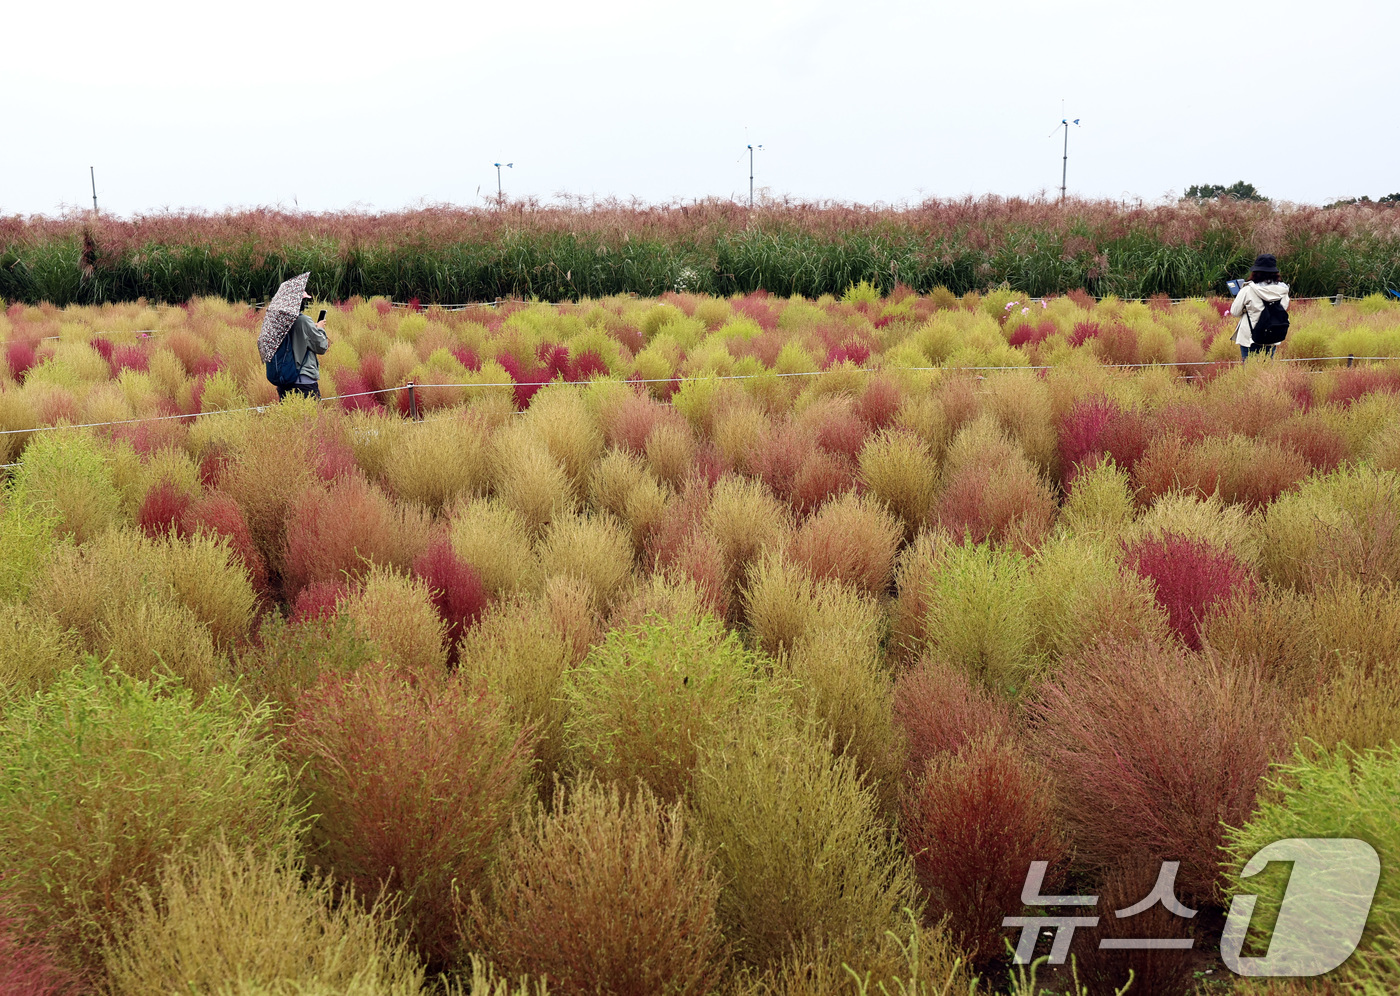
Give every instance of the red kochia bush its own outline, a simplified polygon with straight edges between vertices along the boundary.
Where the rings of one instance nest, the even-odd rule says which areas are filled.
[[[413,561],[412,571],[427,584],[435,607],[448,628],[449,664],[456,664],[457,645],[466,629],[475,624],[486,604],[487,598],[480,575],[474,568],[456,555],[448,538],[440,537]]]
[[[1346,406],[1369,393],[1380,391],[1393,393],[1400,389],[1400,372],[1392,368],[1355,367],[1338,370],[1335,386],[1326,400],[1330,403]]]
[[[927,656],[896,679],[893,695],[895,720],[905,731],[908,747],[906,775],[916,781],[928,761],[939,754],[955,752],[976,736],[990,733],[1004,739],[1010,736],[1013,728],[1010,710],[1005,700],[988,692],[970,679],[965,670]]]
[[[1067,337],[1069,344],[1073,347],[1078,347],[1083,345],[1091,339],[1096,339],[1101,333],[1101,327],[1096,322],[1078,322]]]
[[[953,476],[939,500],[938,523],[958,540],[975,544],[989,542],[1012,547],[1028,552],[1034,549],[1049,532],[1056,510],[1053,498],[1030,466],[1022,463],[1010,463],[998,466],[981,463],[968,463]]]
[[[1076,863],[1088,869],[1108,869],[1126,860],[1179,860],[1178,895],[1184,900],[1218,901],[1223,825],[1241,826],[1252,814],[1260,779],[1284,747],[1290,723],[1277,691],[1252,669],[1238,666],[1226,669],[1174,643],[1099,644],[1046,683],[1029,706],[1028,718],[1042,762],[1057,775],[1062,817],[1071,834]]]
[[[287,516],[284,580],[286,597],[293,600],[303,586],[319,581],[336,581],[345,576],[357,578],[366,571],[370,560],[383,565],[408,566],[402,547],[402,529],[394,514],[392,503],[379,489],[357,474],[339,478],[328,487],[312,486],[303,491],[291,504]]]
[[[295,624],[305,622],[329,619],[336,613],[340,600],[350,590],[346,581],[322,581],[313,583],[302,589],[296,598],[289,622]]]
[[[359,368],[360,374],[364,379],[368,390],[379,390],[383,388],[384,363],[382,357],[374,354],[368,354],[361,357]]]
[[[896,383],[887,376],[877,375],[872,377],[863,393],[856,402],[854,408],[857,415],[870,427],[871,431],[877,431],[891,424],[903,400],[902,393]]]
[[[254,541],[243,513],[237,502],[227,494],[213,492],[186,508],[181,518],[181,531],[185,536],[201,532],[227,537],[232,551],[243,563],[249,574],[254,590],[260,594],[268,594],[268,580],[266,564]]]
[[[113,378],[117,377],[124,368],[132,369],[138,371],[145,371],[149,369],[150,357],[141,345],[131,344],[114,346],[109,362]]]
[[[801,516],[811,515],[829,500],[855,487],[857,468],[855,463],[850,459],[817,449],[809,450],[792,479],[790,500],[794,510]]]
[[[832,454],[842,456],[853,461],[857,460],[869,433],[869,426],[849,406],[833,406],[826,407],[815,422],[816,442],[821,449]]]
[[[609,373],[609,369],[605,361],[595,351],[589,350],[581,353],[574,357],[568,372],[567,380],[576,382],[589,380],[601,376],[605,376]]]
[[[60,966],[58,957],[49,946],[24,936],[21,923],[4,905],[0,905],[0,996],[60,996],[78,991],[77,978]]]
[[[1078,471],[1094,468],[1106,455],[1121,469],[1129,472],[1142,456],[1147,444],[1147,429],[1141,414],[1134,409],[1124,409],[1110,398],[1096,397],[1078,401],[1062,418],[1059,433],[1061,462],[1065,486],[1070,486]]]
[[[33,344],[27,341],[18,340],[8,343],[7,350],[7,361],[11,375],[18,381],[22,382],[25,375],[37,362],[37,353]]]
[[[762,436],[752,452],[750,464],[756,476],[760,477],[778,497],[787,500],[791,498],[799,470],[816,448],[815,438],[807,427],[789,421],[771,426]]]
[[[136,524],[149,536],[167,535],[172,532],[183,533],[183,519],[191,503],[190,495],[176,487],[171,481],[163,479],[156,482],[148,491],[138,511]]]
[[[1201,648],[1200,627],[1210,607],[1218,602],[1226,602],[1237,596],[1252,601],[1255,588],[1253,572],[1234,556],[1203,541],[1168,533],[1160,539],[1148,539],[1128,548],[1126,565],[1154,583],[1157,601],[1166,610],[1171,628],[1193,651]]]
[[[1294,450],[1300,454],[1313,471],[1329,473],[1350,457],[1349,445],[1343,435],[1317,417],[1303,415],[1292,417],[1271,427],[1264,438]]]
[[[1049,320],[1043,320],[1038,324],[1034,325],[1028,322],[1022,324],[1015,328],[1008,339],[1009,345],[1016,348],[1042,343],[1057,331],[1055,324]]]
[[[1119,323],[1115,323],[1101,331],[1095,342],[1095,349],[1103,363],[1114,365],[1131,365],[1139,362],[1138,338],[1134,329]]]
[[[661,422],[680,417],[674,409],[660,403],[641,392],[629,392],[608,406],[603,412],[602,421],[606,441],[610,445],[625,449],[633,454],[644,455],[646,451],[646,440],[654,428]]]
[[[432,964],[440,967],[455,950],[458,899],[482,887],[499,838],[526,795],[531,761],[530,736],[512,724],[501,701],[452,677],[414,680],[384,667],[367,666],[348,676],[328,673],[302,695],[287,742],[311,799],[310,811],[317,815],[310,841],[313,858],[362,896],[374,897],[384,885],[407,900],[402,919],[411,939]]]
[[[992,964],[1004,956],[1002,918],[1017,909],[1031,860],[1049,861],[1043,892],[1059,886],[1065,868],[1066,848],[1056,817],[1056,800],[1044,773],[1022,747],[993,736],[980,736],[955,753],[939,755],[929,760],[917,782],[903,794],[901,817],[903,833],[932,917],[950,916],[950,926],[979,967]]]
[[[514,383],[513,394],[517,409],[523,411],[528,407],[533,397],[539,390],[543,383],[552,379],[548,369],[533,362],[526,363],[509,353],[503,353],[496,357],[498,363],[506,370]]]
[[[369,393],[372,389],[364,376],[349,370],[343,370],[336,374],[336,389],[342,407],[348,411],[372,411],[380,408],[379,396]]]

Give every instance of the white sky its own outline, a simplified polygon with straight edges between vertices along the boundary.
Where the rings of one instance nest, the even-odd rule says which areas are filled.
[[[1060,185],[1061,137],[1048,135],[1065,112],[1083,123],[1069,135],[1069,189],[1083,196],[1156,200],[1194,183],[1248,180],[1275,199],[1312,203],[1399,191],[1400,5],[1391,0],[1135,3],[1125,0],[944,2],[735,0],[680,4],[633,0],[496,2],[260,0],[206,4],[167,0],[43,3],[0,0],[6,126],[0,160],[0,214],[54,213],[91,204],[88,166],[96,166],[99,205],[109,213],[261,206],[388,210],[428,203],[476,204],[496,192],[495,160],[516,163],[502,178],[508,195],[641,198],[748,197],[747,142],[766,146],[756,157],[757,186],[775,196],[889,203],[972,194],[1033,195]]]

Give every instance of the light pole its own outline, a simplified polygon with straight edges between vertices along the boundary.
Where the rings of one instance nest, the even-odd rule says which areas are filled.
[[[498,207],[503,201],[501,170],[503,165],[507,168],[513,168],[513,163],[502,164],[497,162],[493,164],[497,170],[498,174]]]
[[[90,176],[92,187],[93,205],[94,215],[98,212],[97,196],[95,186],[95,167],[90,166]]]
[[[1062,119],[1061,125],[1056,130],[1064,129],[1064,145],[1062,165],[1062,181],[1060,202],[1062,203],[1066,199],[1067,183],[1067,153],[1068,129],[1071,122],[1067,119]],[[1076,126],[1080,126],[1080,119],[1075,118],[1072,123]]]
[[[754,197],[754,156],[755,146],[750,143],[747,147],[749,152],[750,162],[750,187],[749,208],[752,209]],[[763,150],[763,144],[759,144],[756,149]]]

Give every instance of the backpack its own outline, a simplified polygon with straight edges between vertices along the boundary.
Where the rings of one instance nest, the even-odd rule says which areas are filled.
[[[1250,323],[1251,336],[1256,345],[1276,345],[1284,340],[1289,330],[1289,314],[1280,301],[1269,301],[1265,303],[1257,323]]]
[[[299,377],[299,366],[295,360],[293,345],[293,331],[289,330],[276,350],[272,359],[266,363],[266,377],[275,387],[286,388],[296,385]]]

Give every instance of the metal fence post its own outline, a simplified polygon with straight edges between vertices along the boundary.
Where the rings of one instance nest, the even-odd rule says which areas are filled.
[[[1347,365],[1348,368],[1352,367],[1354,359],[1354,354],[1348,354]]]
[[[414,382],[410,380],[407,385],[409,394],[409,413],[411,418],[416,421],[420,419],[416,398]]]

